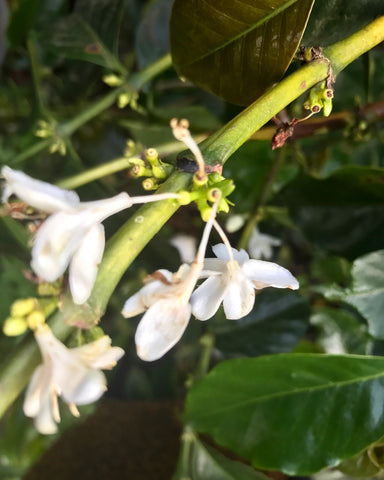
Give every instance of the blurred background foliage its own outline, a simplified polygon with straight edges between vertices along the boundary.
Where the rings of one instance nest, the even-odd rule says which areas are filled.
[[[109,391],[100,410],[81,424],[64,412],[59,434],[50,438],[39,435],[22,413],[21,398],[11,407],[0,423],[0,478],[76,478],[63,465],[93,448],[91,457],[84,455],[84,462],[112,462],[106,470],[77,467],[78,478],[169,478],[176,465],[180,427],[169,422],[161,429],[153,425],[165,416],[181,418],[181,403],[196,374],[204,345],[198,341],[205,332],[216,336],[210,364],[219,364],[221,360],[291,352],[373,355],[384,354],[383,304],[384,218],[384,52],[382,44],[357,59],[336,78],[332,115],[313,117],[298,126],[294,134],[281,149],[271,150],[271,140],[278,123],[304,115],[304,97],[298,98],[240,148],[224,166],[224,175],[234,180],[236,189],[230,198],[234,205],[230,211],[282,241],[282,246],[274,248],[272,260],[290,269],[301,282],[300,293],[267,289],[258,294],[253,312],[238,322],[226,322],[220,312],[208,323],[192,321],[179,345],[158,362],[145,364],[136,358],[133,337],[137,321],[127,321],[119,314],[125,298],[138,289],[144,276],[158,268],[177,269],[181,258],[169,240],[179,232],[199,237],[203,226],[197,209],[191,206],[181,208],[129,268],[111,299],[101,326],[127,353],[109,377]],[[233,118],[242,108],[196,86],[191,80],[181,81],[169,60],[171,0],[0,0],[0,162],[40,179],[54,183],[123,156],[128,140],[134,141],[134,150],[142,154],[146,148],[154,147],[172,163],[183,146],[174,140],[168,124],[171,117],[188,118],[193,135],[201,141]],[[29,278],[30,222],[15,221],[2,210],[1,231],[0,323],[4,322],[14,299],[36,296],[36,287]],[[329,45],[353,33],[384,12],[381,1],[316,0],[302,41],[306,45]],[[193,438],[192,479],[260,479],[266,475],[238,462],[236,454],[218,451],[208,438]],[[106,197],[122,190],[142,194],[142,185],[126,169],[77,188],[83,200]],[[186,26],[173,17],[172,48],[188,58],[188,34],[178,41]],[[7,356],[17,350],[22,338],[0,337],[0,364],[6,364]],[[374,477],[383,465],[378,449],[370,451],[362,475]],[[164,66],[142,83],[135,74],[165,58]],[[125,80],[120,96],[102,80],[109,73]],[[119,214],[104,223],[109,238],[125,220],[125,214]],[[244,227],[229,235],[233,246],[247,247]],[[103,425],[111,423],[117,428],[117,414],[132,436],[130,440]],[[54,129],[53,137],[37,138],[36,131],[43,120]],[[289,73],[301,65],[290,57],[279,74]],[[113,451],[130,458],[117,468],[110,458]],[[50,445],[71,438],[44,463]],[[271,51],[258,60],[266,72]],[[87,449],[87,443],[99,431],[100,442]],[[108,456],[97,458],[108,442],[112,445]],[[64,137],[65,151],[51,146]],[[95,409],[91,406],[80,409],[84,418]],[[122,93],[129,104],[119,109]],[[272,79],[261,78],[261,91]],[[168,457],[165,470],[157,466]],[[344,464],[345,475],[355,476]],[[248,88],[256,79],[247,77]],[[62,473],[52,469],[57,462]],[[165,444],[173,445],[169,450],[162,450]],[[213,234],[212,245],[220,240]],[[174,2],[182,9],[183,0]]]

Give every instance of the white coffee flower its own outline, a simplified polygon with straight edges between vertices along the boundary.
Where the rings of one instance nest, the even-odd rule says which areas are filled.
[[[201,278],[208,277],[194,292],[191,297],[192,313],[198,320],[207,320],[215,314],[222,302],[226,319],[238,319],[243,317],[251,311],[255,300],[255,290],[267,287],[298,289],[299,285],[297,281],[288,270],[274,263],[260,260],[250,259],[247,253],[243,250],[232,249],[233,260],[231,259],[228,251],[224,244],[218,244],[212,248],[217,258],[209,258],[204,260],[204,269],[201,274]]]
[[[58,403],[59,396],[68,404],[71,411],[75,416],[80,415],[75,405],[83,405],[91,403],[99,399],[106,390],[106,378],[101,369],[111,369],[125,352],[119,347],[110,347],[111,339],[106,335],[95,341],[80,347],[69,349],[58,340],[47,325],[39,325],[34,333],[41,352],[43,362],[35,370],[28,386],[23,407],[26,416],[34,418],[35,426],[40,433],[51,434],[57,432],[57,425],[60,421],[60,415]]]
[[[269,260],[273,255],[273,247],[281,245],[281,241],[277,238],[269,235],[261,233],[258,228],[254,228],[248,243],[248,250],[252,258],[257,259],[263,259]]]
[[[127,300],[122,311],[123,316],[127,318],[132,317],[146,311],[140,322],[136,331],[135,339],[138,357],[146,361],[153,361],[159,359],[177,343],[183,334],[188,324],[191,314],[191,307],[189,300],[202,266],[197,264],[190,266],[183,264],[177,272],[173,274],[167,270],[159,270],[149,277],[149,282],[135,294]]]
[[[10,195],[14,193],[22,200],[34,207],[51,214],[37,231],[33,244],[31,266],[35,273],[47,282],[53,282],[63,274],[69,264],[69,285],[74,303],[81,304],[87,300],[91,293],[97,273],[97,269],[103,254],[105,243],[104,227],[100,224],[106,218],[132,205],[132,199],[124,192],[111,198],[90,202],[80,202],[77,193],[61,189],[51,184],[34,179],[20,172],[5,166],[2,170],[2,175],[7,180],[3,192],[3,201],[7,201]]]

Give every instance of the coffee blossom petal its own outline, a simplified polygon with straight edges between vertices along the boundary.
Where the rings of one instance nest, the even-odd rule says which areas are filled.
[[[70,211],[78,206],[80,202],[78,195],[73,191],[64,190],[54,185],[33,178],[20,171],[14,170],[7,166],[3,166],[1,172],[6,181],[2,195],[2,202],[6,202],[13,193],[21,200],[35,208],[43,211],[47,213],[51,213],[61,211]]]
[[[149,308],[141,320],[136,331],[135,339],[138,356],[143,360],[148,361],[154,361],[160,358],[174,346],[179,340],[183,334],[188,324],[191,313],[191,306],[188,302],[178,301],[173,297],[159,300]]]
[[[223,303],[224,312],[227,319],[232,320],[236,320],[241,318],[250,313],[254,305],[255,299],[254,287],[250,281],[245,276],[240,274],[237,281],[229,281],[224,294]]]
[[[215,314],[224,298],[225,292],[225,287],[222,276],[211,276],[200,285],[193,293],[191,297],[192,313],[198,319],[204,321],[210,318]]]
[[[82,304],[89,298],[97,275],[98,267],[103,255],[105,244],[105,240],[104,227],[100,224],[96,224],[86,233],[78,249],[74,254],[70,263],[69,274],[69,283],[70,289],[74,303],[78,304]]]
[[[270,286],[276,288],[288,288],[295,290],[299,288],[299,284],[295,277],[286,269],[275,263],[259,260],[251,259],[243,265],[243,270],[245,274],[253,283],[256,289],[261,289]]]

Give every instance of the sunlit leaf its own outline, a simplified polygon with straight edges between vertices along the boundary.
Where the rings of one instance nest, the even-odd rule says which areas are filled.
[[[171,42],[171,51],[175,67],[181,76],[186,77],[197,85],[233,103],[246,105],[250,103],[275,82],[279,81],[286,70],[298,46],[314,0],[271,0],[260,2],[250,2],[246,0],[223,0],[219,2],[212,0],[175,0],[172,12],[170,28]]]
[[[327,466],[337,465],[340,461],[357,453],[384,435],[384,359],[377,357],[343,356],[308,354],[281,354],[265,357],[229,360],[221,363],[212,370],[209,375],[193,386],[187,397],[186,414],[187,421],[198,431],[210,434],[216,442],[230,448],[248,460],[257,468],[280,470],[291,475],[307,475]]]

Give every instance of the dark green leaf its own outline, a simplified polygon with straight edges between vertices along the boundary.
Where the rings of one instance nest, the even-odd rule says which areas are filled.
[[[258,472],[252,468],[237,461],[232,460],[226,457],[211,447],[202,443],[196,439],[193,445],[193,451],[191,461],[191,468],[192,480],[268,480],[268,477],[260,472]]]
[[[359,312],[367,319],[369,327],[369,332],[376,338],[384,339],[384,271],[383,267],[384,263],[384,249],[359,258],[353,263],[352,271],[353,281],[352,291],[346,293],[343,299],[358,309]]]
[[[139,67],[142,68],[155,61],[164,55],[169,52],[169,22],[173,0],[157,0],[148,11],[138,27],[136,32],[135,45]]]
[[[343,167],[325,179],[318,179],[302,174],[289,184],[286,189],[282,191],[278,199],[288,206],[296,223],[304,232],[311,242],[333,253],[340,254],[352,259],[364,253],[382,248],[384,244],[384,210],[382,205],[384,200],[384,169],[364,167]]]
[[[383,4],[382,0],[359,0],[357,3],[349,0],[322,0],[315,2],[312,13],[310,17],[303,41],[307,45],[319,45],[326,46],[347,37],[364,26],[377,17],[383,14]]]
[[[246,355],[253,356],[266,354],[287,352],[293,349],[303,336],[308,326],[309,310],[307,302],[297,293],[290,291],[280,291],[272,289],[266,289],[259,292],[256,297],[255,307],[249,315],[237,321],[221,321],[216,331],[216,346],[227,355]]]
[[[248,105],[269,87],[283,76],[298,46],[313,4],[313,0],[271,0],[260,2],[250,2],[246,0],[222,0],[218,2],[214,0],[175,0],[172,12],[170,28],[171,48],[174,64],[179,74],[186,77],[199,86],[233,103],[244,105]]]
[[[49,51],[69,58],[87,61],[107,68],[116,69],[118,61],[103,43],[98,35],[89,24],[84,21],[80,15],[73,14],[63,18],[61,18],[57,21],[49,28],[42,33],[41,38],[41,42]]]
[[[384,432],[384,359],[378,357],[340,356],[309,354],[281,354],[253,359],[238,359],[222,362],[203,379],[192,387],[187,397],[186,420],[198,431],[208,433],[220,444],[230,448],[248,460],[257,468],[280,470],[291,475],[307,475],[324,467],[337,465],[340,461],[357,453],[381,437]]]

